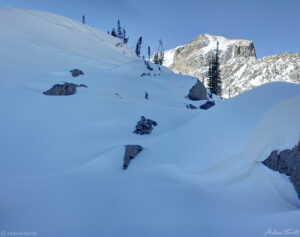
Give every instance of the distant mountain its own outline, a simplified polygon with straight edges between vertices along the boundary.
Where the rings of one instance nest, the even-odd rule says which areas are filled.
[[[256,52],[253,42],[245,39],[230,39],[220,36],[215,36],[208,34],[201,34],[186,45],[177,47],[177,48],[165,51],[165,60],[164,65],[168,67],[174,72],[188,75],[196,77],[206,82],[209,62],[217,46],[217,42],[219,42],[221,65],[221,69],[223,84],[223,98],[229,98],[258,86],[273,81],[279,81],[300,83],[300,72],[299,68],[300,62],[300,54],[287,53],[265,57],[260,59],[256,59]]]

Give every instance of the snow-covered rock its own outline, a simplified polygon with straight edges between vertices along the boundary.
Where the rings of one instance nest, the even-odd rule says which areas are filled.
[[[230,39],[220,36],[215,36],[207,34],[201,34],[189,43],[171,50],[165,51],[165,56],[166,60],[163,64],[175,72],[196,77],[200,80],[207,82],[208,65],[212,55],[215,51],[217,46],[217,41],[219,43],[221,70],[223,85],[223,98],[230,98],[239,94],[266,83],[274,81],[280,81],[300,83],[300,72],[299,68],[300,62],[300,54],[287,53],[265,57],[260,59],[256,59],[256,54],[253,42],[248,40],[240,39]]]

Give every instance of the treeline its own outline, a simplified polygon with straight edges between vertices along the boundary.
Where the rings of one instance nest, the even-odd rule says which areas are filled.
[[[125,28],[121,26],[120,20],[117,21],[117,26],[110,31],[112,32],[108,31],[107,33],[114,37],[118,38],[122,40],[123,44],[127,44],[129,40],[129,37],[127,36]],[[164,50],[162,40],[160,39],[159,41],[158,48],[157,52],[154,54],[153,63],[157,64],[162,65],[164,61]],[[141,57],[141,51],[143,38],[140,36],[136,45],[135,52],[138,57]],[[151,57],[151,49],[149,45],[147,49],[148,57],[148,61],[150,61]],[[86,24],[86,19],[84,14],[82,17],[82,24]],[[145,56],[142,56],[143,60],[145,60]]]
[[[127,44],[129,39],[129,37],[127,37],[125,28],[121,26],[120,20],[118,20],[116,30],[114,27],[111,32],[108,31],[107,33],[113,36],[122,40],[124,44]],[[164,52],[163,43],[161,39],[160,38],[157,54],[156,52],[153,59],[153,63],[157,64],[162,65],[164,61]],[[143,36],[139,37],[137,44],[136,42],[135,52],[138,57],[141,57],[141,52],[143,40]],[[150,61],[151,57],[151,48],[149,45],[147,49],[148,57],[148,61]],[[143,60],[145,60],[145,56],[142,56]]]

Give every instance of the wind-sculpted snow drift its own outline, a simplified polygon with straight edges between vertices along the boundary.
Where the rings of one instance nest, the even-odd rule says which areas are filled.
[[[192,101],[185,97],[196,82],[195,78],[174,74],[169,69],[150,64],[153,69],[150,76],[144,77],[139,76],[149,71],[143,61],[135,56],[133,50],[124,45],[117,47],[119,40],[88,26],[64,17],[43,12],[10,8],[0,8],[0,44],[1,60],[0,107],[0,142],[1,146],[0,167],[0,231],[13,232],[35,232],[42,237],[123,236],[262,236],[269,229],[285,230],[289,228],[299,229],[300,212],[298,208],[299,202],[295,189],[286,177],[260,164],[274,150],[289,149],[298,142],[300,129],[300,85],[285,83],[270,83],[226,101],[214,97],[215,105],[208,110],[192,110],[185,107]],[[63,81],[88,85],[72,96],[44,96],[42,92]],[[155,120],[158,124],[150,135],[138,136],[132,132],[141,115]],[[124,147],[128,144],[137,144],[144,149],[125,172],[122,168],[124,155]],[[79,67],[85,75],[74,78],[68,70]],[[199,108],[206,101],[193,101],[193,105]],[[145,100],[145,90],[151,96]]]

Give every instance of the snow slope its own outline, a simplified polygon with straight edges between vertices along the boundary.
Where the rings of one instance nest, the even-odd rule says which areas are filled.
[[[285,83],[269,83],[227,101],[217,101],[216,106],[207,111],[186,109],[185,103],[192,103],[185,98],[196,79],[175,74],[163,67],[161,73],[155,65],[151,76],[140,77],[141,73],[149,73],[144,64],[127,46],[117,47],[118,40],[95,29],[61,16],[43,12],[9,8],[0,8],[0,26],[2,33],[0,40],[1,69],[0,98],[0,141],[1,146],[0,169],[0,234],[31,232],[44,237],[91,236],[262,236],[270,228],[280,230],[300,228],[299,201],[294,189],[286,177],[269,170],[259,162],[267,157],[272,150],[292,147],[299,139],[300,126],[299,119],[300,85]],[[63,81],[86,84],[89,88],[79,88],[74,96],[44,96],[42,92]],[[130,164],[128,171],[121,170],[125,144],[138,144],[146,148]],[[142,115],[159,122],[151,135],[140,136],[132,133],[136,123]],[[73,79],[68,71],[74,68],[82,69],[85,75]],[[149,92],[149,100],[144,99],[145,91]]]

